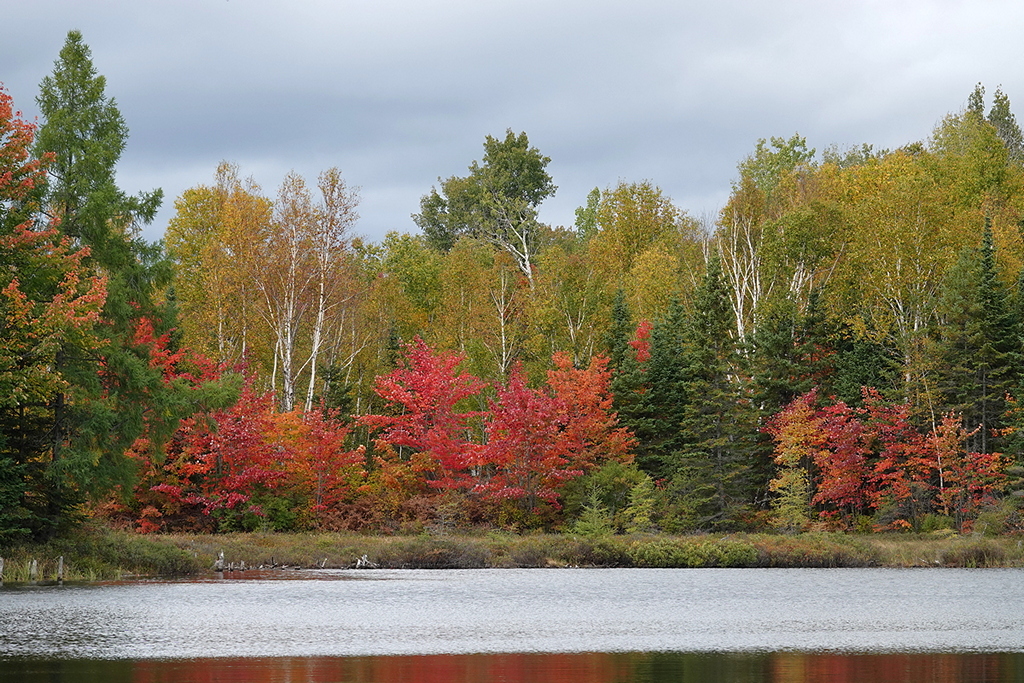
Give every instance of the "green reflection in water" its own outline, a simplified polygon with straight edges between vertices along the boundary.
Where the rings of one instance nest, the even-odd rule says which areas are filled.
[[[1024,654],[844,654],[798,653],[577,653],[569,654],[497,654],[298,658],[240,658],[131,661],[16,659],[0,660],[0,682],[9,683],[177,683],[181,682],[322,683],[552,683],[857,683],[882,680],[891,683],[996,683],[1024,681]]]

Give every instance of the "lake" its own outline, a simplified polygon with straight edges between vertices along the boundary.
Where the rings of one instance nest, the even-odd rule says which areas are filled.
[[[495,570],[352,570],[225,574],[223,579],[203,581],[152,581],[80,586],[9,586],[0,591],[0,681],[561,681],[624,682],[639,681],[1024,681],[1024,570],[890,569],[499,569]]]

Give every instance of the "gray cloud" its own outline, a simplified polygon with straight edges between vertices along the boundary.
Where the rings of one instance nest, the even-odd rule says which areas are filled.
[[[189,186],[210,182],[218,160],[231,159],[272,193],[286,172],[294,170],[312,179],[325,167],[340,166],[349,182],[362,188],[360,231],[377,240],[388,230],[415,230],[409,216],[437,178],[461,173],[481,154],[484,135],[523,130],[552,161],[550,170],[560,191],[541,208],[544,221],[567,225],[591,188],[649,178],[693,214],[713,213],[726,199],[736,166],[759,138],[800,132],[814,148],[867,142],[890,148],[927,137],[937,121],[962,105],[977,80],[1024,102],[1024,80],[1015,55],[1024,7],[1013,0],[974,2],[945,0],[829,2],[793,0],[774,3],[572,0],[412,1],[408,0],[178,0],[168,3],[38,0],[5,10],[6,35],[0,46],[0,78],[25,114],[34,115],[37,84],[51,70],[68,29],[80,28],[132,134],[118,174],[124,189],[134,192],[163,186],[168,201],[147,235],[157,239],[173,212],[173,199]]]

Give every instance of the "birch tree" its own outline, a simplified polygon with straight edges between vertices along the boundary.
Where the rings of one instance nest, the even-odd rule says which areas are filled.
[[[308,361],[310,376],[304,410],[309,411],[312,407],[316,387],[318,359],[325,340],[325,332],[329,317],[336,312],[342,315],[341,327],[344,327],[346,311],[342,310],[343,305],[352,297],[351,288],[346,288],[347,279],[343,272],[347,257],[349,233],[358,216],[356,211],[358,196],[355,190],[349,188],[337,168],[331,168],[320,174],[318,185],[322,200],[315,206],[310,243],[313,253],[316,293],[315,316],[311,337],[311,349]]]
[[[525,133],[515,134],[509,128],[503,140],[487,135],[484,145],[485,151],[482,161],[470,164],[468,177],[451,177],[441,182],[441,191],[434,189],[421,199],[421,212],[412,216],[434,247],[447,252],[461,236],[480,236],[510,255],[533,289],[534,283],[534,265],[541,226],[537,219],[537,206],[557,190],[546,170],[550,159],[531,146]]]

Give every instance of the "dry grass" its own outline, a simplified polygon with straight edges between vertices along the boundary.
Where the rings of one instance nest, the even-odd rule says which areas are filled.
[[[31,559],[38,560],[37,581],[54,580],[58,556],[64,557],[66,581],[110,579],[130,575],[185,575],[211,571],[221,552],[226,563],[248,567],[347,568],[359,565],[386,568],[487,568],[583,566],[664,567],[1024,567],[1024,541],[1015,536],[987,537],[949,534],[851,534],[815,533],[795,535],[761,534],[667,536],[663,535],[579,537],[570,535],[489,533],[400,536],[372,536],[344,533],[289,534],[277,533],[142,536],[121,532],[97,531],[75,537],[0,551],[5,560],[4,579],[9,582],[27,581]]]

